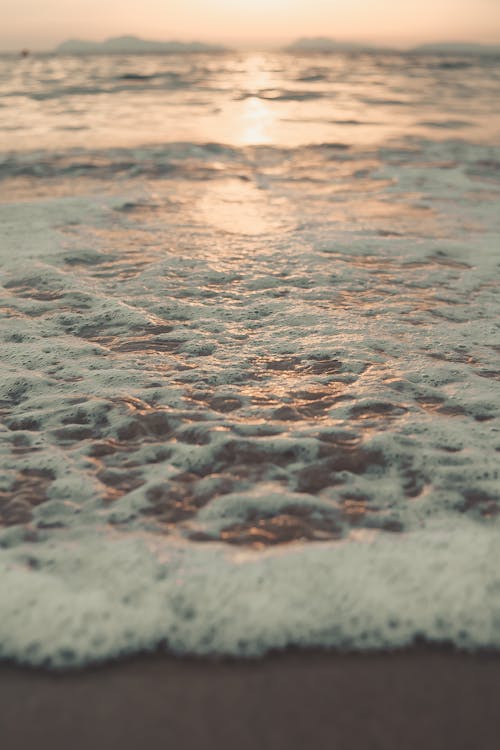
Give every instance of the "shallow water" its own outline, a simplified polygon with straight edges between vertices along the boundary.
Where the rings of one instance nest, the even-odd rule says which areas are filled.
[[[496,58],[449,58],[404,54],[350,54],[297,56],[278,54],[237,54],[144,56],[38,57],[22,59],[0,57],[0,95],[2,106],[0,149],[11,150],[122,147],[173,142],[212,142],[236,146],[263,144],[296,147],[311,143],[339,141],[351,144],[377,144],[390,137],[466,138],[485,143],[499,142],[499,105],[500,65]]]
[[[499,333],[500,63],[493,61],[397,56],[235,55],[209,56],[0,59],[1,323],[2,350],[0,392],[2,471],[0,488],[1,654],[34,663],[72,664],[163,644],[179,652],[253,654],[289,644],[376,648],[406,644],[418,635],[467,647],[500,646],[499,473],[500,340]]]

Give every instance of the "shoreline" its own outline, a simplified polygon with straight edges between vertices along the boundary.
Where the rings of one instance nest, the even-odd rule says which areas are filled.
[[[498,701],[500,697],[500,652],[460,652],[449,648],[424,645],[400,651],[365,653],[290,650],[255,660],[204,659],[156,653],[138,655],[77,670],[52,671],[0,662],[0,733],[5,749],[22,750],[42,744],[54,750],[70,747],[74,750],[105,747],[126,750],[140,747],[191,750],[196,748],[293,750],[303,748],[346,750],[418,750],[468,749],[491,750],[498,747]]]

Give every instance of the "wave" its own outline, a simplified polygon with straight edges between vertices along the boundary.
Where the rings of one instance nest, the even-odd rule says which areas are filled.
[[[400,647],[422,638],[467,649],[500,648],[500,499],[498,482],[500,345],[497,340],[500,147],[454,137],[440,124],[463,119],[457,96],[443,114],[426,108],[424,120],[435,138],[421,138],[410,109],[392,108],[404,130],[366,145],[350,142],[359,129],[321,130],[313,142],[285,148],[278,142],[237,147],[190,137],[156,145],[65,149],[60,130],[56,149],[5,153],[0,164],[4,202],[0,207],[1,243],[0,482],[0,656],[34,664],[73,666],[160,646],[178,653],[254,655],[290,645],[363,649]],[[327,119],[364,121],[363,109],[320,100],[277,104],[234,102],[234,86],[216,103],[251,115],[255,110],[313,118],[324,103]],[[112,76],[155,73],[135,62],[110,65]],[[80,110],[56,124],[79,127],[85,121]],[[400,100],[399,84],[370,99]],[[293,83],[281,81],[264,92],[295,93]],[[485,107],[485,87],[473,102]],[[413,69],[405,79],[412,92]]]

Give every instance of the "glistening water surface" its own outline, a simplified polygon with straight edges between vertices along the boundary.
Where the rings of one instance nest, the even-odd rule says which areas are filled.
[[[220,55],[0,59],[1,324],[0,655],[34,663],[77,664],[162,644],[176,652],[254,655],[287,645],[381,648],[409,644],[417,635],[466,647],[500,646],[500,421],[499,253],[500,245],[500,61],[401,55],[304,56],[232,54]]]

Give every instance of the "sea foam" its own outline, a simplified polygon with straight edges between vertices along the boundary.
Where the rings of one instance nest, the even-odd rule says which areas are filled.
[[[57,666],[77,665],[158,647],[182,654],[252,656],[292,645],[304,647],[323,646],[361,650],[406,646],[417,637],[440,643],[451,643],[463,648],[500,647],[500,620],[499,529],[481,527],[469,520],[436,523],[399,538],[369,538],[268,552],[236,551],[193,545],[189,548],[166,541],[115,538],[111,535],[83,534],[67,543],[17,547],[15,552],[2,551],[1,654],[24,662]]]
[[[320,80],[307,62],[284,58],[223,60],[171,62],[193,78],[199,103],[188,103],[180,86],[168,104],[186,126],[198,127],[194,109],[204,110],[200,137],[128,142],[111,148],[98,126],[86,146],[79,130],[61,142],[47,121],[42,151],[17,151],[15,133],[1,162],[2,199],[0,417],[0,656],[60,668],[160,647],[179,653],[254,656],[291,645],[367,649],[405,646],[419,638],[466,648],[500,648],[499,485],[500,342],[498,334],[499,147],[485,126],[489,100],[478,82],[476,115],[462,102],[455,72],[423,66],[434,86],[446,77],[450,101],[438,107],[408,94],[405,107],[395,104],[401,69],[388,60],[351,61],[366,83],[351,82],[354,114],[330,111],[341,59],[322,60]],[[156,81],[158,61],[104,60],[94,64],[112,81],[139,73]],[[254,126],[234,139],[236,113],[245,116],[268,106],[268,135]],[[78,94],[60,93],[64,123],[74,125]],[[447,129],[431,123],[466,120],[468,140],[449,139]],[[240,78],[242,66],[266,66],[266,83]],[[105,111],[127,106],[112,85],[101,103]],[[378,117],[397,120],[398,136],[380,125],[338,124],[376,122]],[[322,96],[288,97],[296,80]],[[26,88],[24,67],[1,85]],[[32,73],[35,90],[50,95],[51,84]],[[91,85],[94,74],[81,62],[79,85]],[[281,117],[282,141],[273,136],[271,111]],[[221,80],[233,80],[238,93],[230,100]],[[340,127],[358,140],[350,142],[335,137]],[[385,91],[379,91],[380,68],[386,72]],[[471,81],[482,72],[471,64]]]

